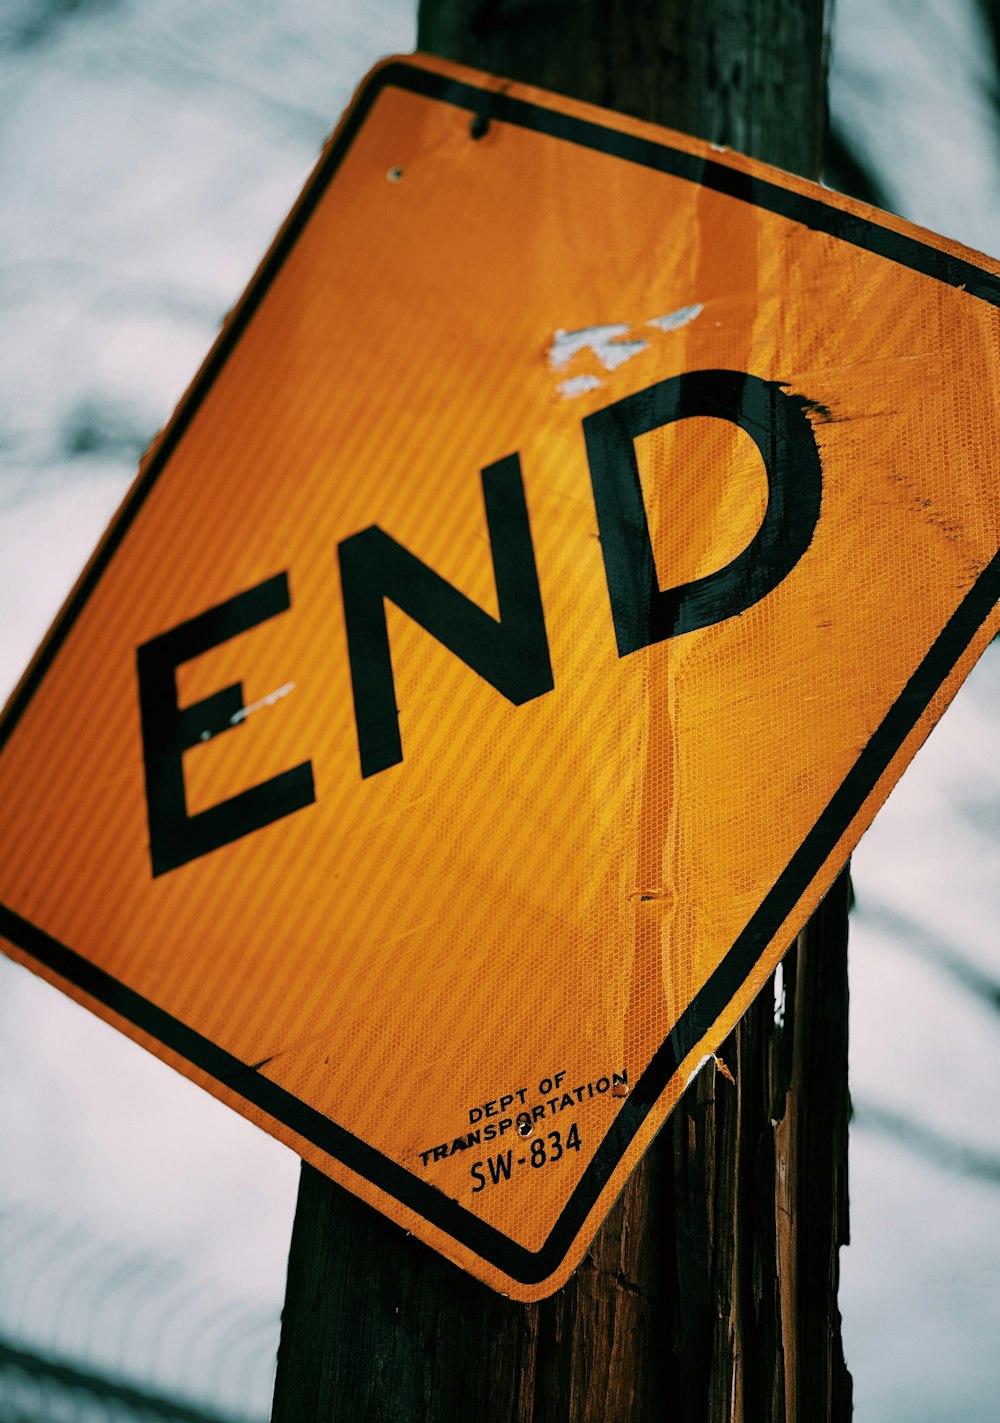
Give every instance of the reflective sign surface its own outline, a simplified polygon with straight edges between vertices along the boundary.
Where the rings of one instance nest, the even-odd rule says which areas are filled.
[[[5,714],[0,762],[0,926],[10,951],[493,1287],[528,1300],[564,1281],[687,1081],[749,1005],[1000,620],[997,264],[785,174],[640,122],[420,58],[382,66],[367,82]]]

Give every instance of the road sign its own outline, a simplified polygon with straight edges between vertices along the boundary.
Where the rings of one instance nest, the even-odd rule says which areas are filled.
[[[527,1300],[564,1282],[679,1093],[753,1000],[999,622],[998,264],[766,166],[630,119],[424,58],[388,62],[369,77],[8,707],[0,752],[0,927],[13,954],[490,1285]]]

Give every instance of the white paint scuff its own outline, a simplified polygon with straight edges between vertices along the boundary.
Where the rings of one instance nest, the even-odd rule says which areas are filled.
[[[591,374],[584,374],[575,377],[571,377],[559,383],[558,388],[564,398],[573,398],[598,388],[602,385],[602,381],[596,376]]]
[[[678,309],[660,317],[650,319],[646,324],[665,332],[675,331],[680,329],[692,322],[700,315],[704,308],[703,304],[693,304]]]
[[[550,365],[554,370],[565,366],[576,354],[588,349],[592,351],[607,371],[612,371],[646,349],[649,343],[642,338],[630,341],[623,340],[630,330],[629,323],[612,323],[568,332],[560,328],[554,334],[548,355]]]
[[[628,339],[632,326],[628,323],[608,323],[570,331],[560,328],[555,331],[548,352],[550,369],[561,370],[584,351],[591,351],[607,372],[612,372],[649,348],[649,341],[642,337]],[[664,315],[650,319],[644,324],[664,332],[677,331],[696,319],[704,309],[701,303],[684,306]],[[602,382],[598,376],[588,373],[564,379],[557,389],[564,398],[574,398],[600,387]]]

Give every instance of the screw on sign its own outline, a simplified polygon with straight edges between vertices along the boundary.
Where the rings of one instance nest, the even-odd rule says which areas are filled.
[[[5,712],[0,760],[0,926],[11,952],[490,1285],[525,1301],[551,1293],[572,1271],[627,1176],[693,1074],[750,1004],[998,624],[1000,497],[992,469],[997,432],[997,264],[753,161],[615,114],[418,56],[372,73]]]

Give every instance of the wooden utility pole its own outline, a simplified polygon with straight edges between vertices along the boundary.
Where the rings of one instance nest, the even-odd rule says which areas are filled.
[[[721,1051],[722,1067],[703,1069],[630,1181],[576,1275],[553,1298],[526,1307],[493,1294],[309,1167],[304,1167],[293,1235],[273,1415],[274,1423],[508,1421],[519,1423],[730,1423],[838,1423],[851,1417],[851,1383],[843,1361],[837,1300],[839,1247],[847,1241],[847,877],[844,873],[783,963],[781,1005],[765,992]],[[681,129],[811,176],[819,173],[825,118],[826,19],[823,0],[458,0],[421,0],[418,43],[423,50]]]

